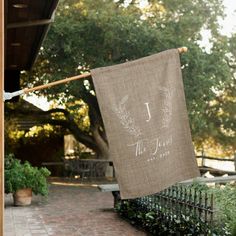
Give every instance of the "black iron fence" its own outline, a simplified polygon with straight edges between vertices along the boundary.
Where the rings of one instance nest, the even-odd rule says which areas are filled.
[[[134,223],[145,228],[150,233],[154,235],[212,235],[211,233],[213,229],[213,195],[205,192],[194,187],[179,185],[177,186],[173,186],[157,194],[150,196],[129,200],[125,200],[121,201],[117,208],[121,215],[130,219]]]

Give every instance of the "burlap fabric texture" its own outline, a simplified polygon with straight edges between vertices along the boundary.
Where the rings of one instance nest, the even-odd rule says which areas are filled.
[[[177,49],[172,49],[160,53],[132,61],[117,65],[94,69],[91,73],[109,144],[109,151],[110,159],[113,161],[122,199],[139,197],[156,193],[180,181],[193,178],[199,176],[199,172],[196,161],[190,133],[189,123],[186,106],[179,54]]]

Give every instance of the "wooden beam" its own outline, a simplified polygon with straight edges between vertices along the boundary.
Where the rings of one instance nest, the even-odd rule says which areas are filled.
[[[43,25],[47,25],[51,24],[54,20],[53,18],[51,19],[47,19],[37,20],[24,22],[12,23],[11,23],[7,25],[7,29],[12,29],[25,27],[38,26]]]
[[[4,110],[3,101],[4,81],[4,0],[1,0],[0,3],[0,235],[4,235]]]
[[[196,156],[196,158],[206,159],[210,160],[225,161],[232,161],[233,163],[234,159],[230,158],[219,158],[215,157],[201,156]]]

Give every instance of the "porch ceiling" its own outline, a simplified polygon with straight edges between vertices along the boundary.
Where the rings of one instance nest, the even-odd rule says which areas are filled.
[[[49,25],[53,20],[54,12],[58,3],[58,0],[5,0],[5,30],[5,70],[11,71],[14,70],[20,71],[23,70],[30,70],[34,63],[43,40],[48,30]]]
[[[6,19],[5,17],[6,27],[5,54],[5,69],[10,70],[29,70],[32,66],[37,56],[39,49],[46,34],[48,29],[49,24],[53,21],[53,14],[55,10],[59,0],[6,0],[5,5]]]

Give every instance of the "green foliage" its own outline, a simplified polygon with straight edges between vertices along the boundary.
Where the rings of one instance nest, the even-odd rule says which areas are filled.
[[[190,211],[186,210],[180,214],[175,207],[173,202],[169,205],[163,202],[153,201],[152,200],[149,206],[140,199],[130,200],[124,200],[117,203],[116,209],[121,216],[129,220],[133,224],[144,229],[153,235],[201,235],[207,232],[207,235],[221,236],[224,235],[236,235],[236,187],[231,185],[221,186],[216,186],[215,188],[211,188],[206,185],[196,182],[186,188],[187,191],[191,189],[193,194],[193,189],[198,195],[200,192],[204,193],[213,194],[214,202],[214,212],[212,225],[207,224],[200,219],[196,211]],[[188,198],[182,201],[188,203],[189,199],[189,196],[185,196]],[[155,205],[156,208],[152,207]]]
[[[200,235],[206,232],[210,235],[212,231],[210,227],[202,221],[195,215],[193,213],[190,215],[186,215],[182,214],[178,216],[173,213],[169,210],[168,211],[161,207],[156,210],[151,210],[147,208],[149,207],[144,208],[137,204],[131,201],[123,201],[117,205],[116,209],[123,218],[129,219],[130,223],[142,228],[152,235]]]
[[[225,185],[227,186],[213,188],[208,190],[214,194],[215,205],[216,207],[216,219],[219,225],[220,224],[224,224],[226,229],[232,233],[232,235],[236,235],[236,187],[231,185]]]
[[[166,0],[162,1],[150,0],[148,7],[141,9],[137,6],[139,1],[132,1],[129,5],[125,5],[124,1],[96,0],[61,0],[56,15],[55,22],[52,26],[42,49],[35,68],[28,76],[24,75],[24,83],[36,85],[64,78],[76,74],[80,74],[93,68],[115,64],[139,58],[171,48],[186,46],[190,49],[187,54],[181,56],[186,97],[193,139],[196,145],[201,146],[204,141],[210,137],[218,143],[230,146],[235,151],[235,120],[233,112],[235,107],[235,80],[234,76],[235,56],[235,36],[230,39],[219,34],[219,28],[218,19],[223,16],[222,0],[199,0],[189,1],[185,0],[175,1]],[[56,99],[65,104],[71,101],[77,101],[81,99],[88,105],[89,109],[90,130],[81,130],[80,126],[76,127],[85,135],[91,134],[95,124],[102,126],[98,107],[94,99],[93,87],[90,80],[87,87],[82,80],[43,90],[38,92],[52,99]],[[212,49],[208,51],[199,46],[202,29],[207,29],[211,34]],[[106,135],[102,134],[103,139]]]
[[[48,187],[47,180],[46,178],[50,175],[50,171],[46,168],[42,168],[32,167],[29,162],[21,163],[19,159],[15,159],[13,154],[10,154],[6,156],[5,161],[5,193],[13,193],[17,191],[18,189],[27,188],[32,188],[33,193],[36,194],[40,194],[44,196],[48,194]]]

